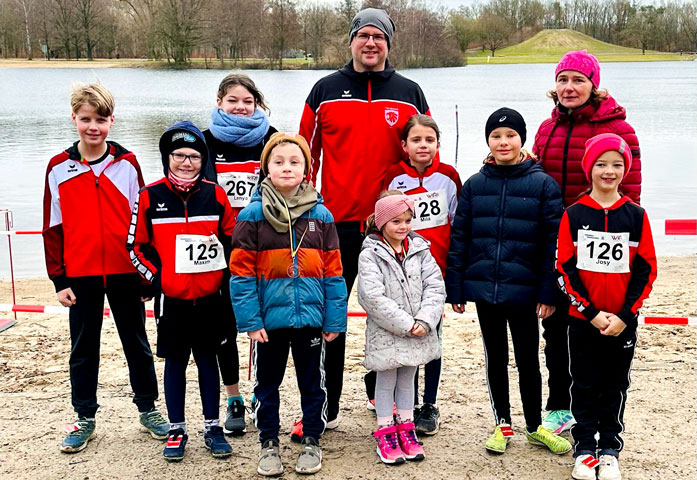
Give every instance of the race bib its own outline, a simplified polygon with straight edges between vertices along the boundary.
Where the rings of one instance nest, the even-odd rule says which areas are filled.
[[[629,264],[629,232],[619,233],[601,232],[585,230],[578,230],[577,253],[577,268],[583,270],[604,273],[626,273],[630,271]]]
[[[199,235],[180,234],[176,236],[175,251],[175,273],[199,273],[220,270],[226,268],[226,264],[222,245],[215,234],[209,236]]]
[[[227,194],[231,207],[241,208],[246,207],[249,203],[253,189],[257,185],[259,178],[259,174],[244,172],[222,172],[217,175],[218,180],[218,184],[224,188]]]
[[[448,224],[448,206],[446,200],[446,195],[444,190],[437,190],[435,191],[409,195],[414,202],[415,210],[415,215],[412,221],[412,229],[416,231],[443,225]]]

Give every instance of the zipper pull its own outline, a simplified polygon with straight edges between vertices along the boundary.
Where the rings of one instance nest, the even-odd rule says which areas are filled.
[[[96,187],[99,187],[99,177],[96,177]]]

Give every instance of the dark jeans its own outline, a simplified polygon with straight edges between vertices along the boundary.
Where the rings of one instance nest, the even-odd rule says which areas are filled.
[[[327,421],[327,394],[325,385],[324,358],[327,343],[323,341],[321,328],[308,328],[299,329],[287,328],[267,331],[268,341],[264,343],[254,342],[253,353],[253,363],[256,381],[254,391],[257,402],[255,423],[259,431],[259,439],[262,444],[267,440],[278,440],[280,426],[279,413],[280,403],[279,388],[283,380],[289,353],[292,352],[298,386],[301,397],[303,435],[319,440]]]
[[[542,320],[543,336],[545,343],[544,353],[546,365],[549,375],[548,381],[549,395],[545,409],[549,411],[554,410],[570,410],[570,396],[571,376],[569,372],[569,355],[567,339],[569,301],[567,296],[558,290],[555,300],[555,310],[554,314]]]
[[[503,420],[510,425],[511,421],[509,394],[508,369],[509,350],[508,343],[507,324],[510,329],[515,359],[519,377],[519,385],[525,420],[528,431],[535,431],[541,422],[541,397],[542,385],[539,361],[539,327],[535,305],[524,306],[512,304],[490,304],[486,302],[475,302],[484,345],[487,382],[496,424]]]
[[[102,276],[74,277],[68,279],[68,283],[76,297],[76,303],[70,307],[69,318],[71,342],[71,352],[69,360],[72,404],[79,417],[93,418],[99,406],[97,402],[97,390],[100,353],[100,339],[103,320],[104,298],[107,297],[128,365],[130,382],[134,393],[133,401],[141,412],[146,412],[154,408],[154,402],[158,396],[158,390],[152,354],[145,330],[145,315],[144,306],[140,299],[140,276],[136,273],[108,275],[105,280]]]
[[[346,337],[346,333],[340,333],[336,339],[326,344],[325,362],[328,408],[327,417],[330,422],[338,416],[343,383]],[[347,294],[349,297],[358,272],[358,259],[364,235],[361,229],[361,222],[337,222],[336,227],[339,240],[342,266],[347,289]]]
[[[576,421],[570,432],[574,440],[574,456],[596,453],[596,449],[600,449],[600,455],[608,454],[618,456],[624,444],[620,435],[624,430],[623,418],[628,388],[630,384],[630,371],[637,340],[636,329],[627,328],[618,336],[604,336],[588,321],[569,317],[568,339],[572,380],[571,389],[571,411]],[[599,433],[599,441],[595,439],[595,433]]]

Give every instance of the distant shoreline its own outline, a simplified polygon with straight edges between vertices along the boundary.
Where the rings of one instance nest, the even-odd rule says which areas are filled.
[[[178,69],[173,64],[160,60],[136,59],[114,59],[76,60],[54,59],[49,61],[44,59],[0,59],[0,68],[118,68],[140,68],[170,70]],[[559,55],[532,55],[488,56],[480,53],[476,56],[468,56],[462,66],[469,65],[549,63],[556,63],[559,59]],[[232,69],[249,70],[272,70],[272,63],[265,59],[247,59],[236,62],[227,60],[222,63],[216,59],[197,59],[192,60],[189,66],[182,70],[195,69],[228,70]],[[669,53],[623,54],[600,54],[596,55],[600,62],[644,62],[667,61],[693,61],[697,56],[693,53],[687,54]],[[315,64],[312,60],[298,59],[284,59],[283,65],[285,70],[317,70],[336,69],[341,65],[325,64]],[[448,67],[432,67],[436,68],[450,68]]]

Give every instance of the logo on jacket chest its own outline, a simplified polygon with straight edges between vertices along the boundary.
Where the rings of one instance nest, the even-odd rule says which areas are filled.
[[[351,94],[350,90],[344,90],[341,96],[343,98],[352,98],[352,94]]]
[[[166,212],[169,210],[164,202],[162,203],[157,203],[157,206],[155,210],[158,212]]]
[[[75,163],[72,163],[68,165],[67,173],[74,173],[78,171],[77,167]]]
[[[398,122],[399,118],[399,110],[396,108],[389,107],[385,107],[385,119],[388,124],[392,127],[393,126]]]

